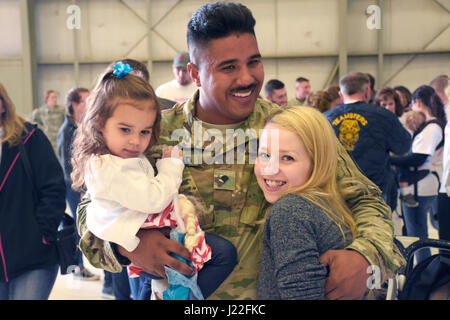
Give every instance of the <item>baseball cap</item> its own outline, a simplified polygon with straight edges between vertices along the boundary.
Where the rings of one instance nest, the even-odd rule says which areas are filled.
[[[186,52],[179,52],[175,57],[173,60],[173,66],[177,68],[180,67],[184,68],[185,70],[187,67],[187,65],[190,61],[189,54]]]

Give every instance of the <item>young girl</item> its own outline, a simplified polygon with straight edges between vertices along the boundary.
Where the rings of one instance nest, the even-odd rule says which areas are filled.
[[[263,299],[324,299],[327,270],[319,260],[319,256],[328,250],[345,248],[355,236],[356,227],[350,211],[343,199],[354,192],[358,183],[350,178],[342,179],[337,183],[335,179],[338,161],[337,140],[329,121],[318,111],[309,107],[298,108],[292,107],[275,114],[268,119],[261,137],[257,160],[255,164],[255,174],[267,201],[273,204],[266,220],[263,237],[263,244],[258,285],[258,298]],[[362,186],[358,186],[360,190],[367,190]]]
[[[417,207],[418,203],[415,198],[414,187],[414,183],[425,177],[427,174],[424,170],[415,172],[411,171],[409,167],[397,167],[400,191],[400,198],[407,207]],[[403,114],[404,124],[405,128],[412,134],[414,140],[415,135],[419,134],[421,129],[423,128],[422,126],[426,119],[425,115],[421,112],[411,110]]]
[[[86,221],[89,230],[99,238],[116,243],[131,252],[140,244],[136,233],[142,228],[152,228],[171,227],[182,233],[189,231],[185,242],[195,239],[194,244],[190,244],[191,258],[197,271],[203,269],[199,277],[200,293],[194,280],[182,275],[166,269],[166,273],[174,275],[175,280],[183,281],[184,286],[188,285],[194,297],[198,299],[209,296],[232,271],[236,263],[235,248],[228,241],[213,235],[206,235],[206,241],[193,213],[188,217],[186,208],[191,204],[184,197],[181,201],[184,211],[180,210],[177,192],[182,180],[184,166],[181,153],[177,148],[167,147],[163,149],[163,157],[156,164],[158,173],[155,177],[153,168],[144,154],[158,140],[161,115],[158,103],[153,90],[147,81],[133,74],[128,74],[133,70],[128,65],[118,61],[113,70],[109,69],[101,78],[88,101],[85,117],[77,130],[73,148],[73,187],[79,189],[84,185],[91,198],[87,211]],[[157,279],[143,272],[140,267],[131,265],[128,272],[132,276],[143,276]],[[189,229],[194,223],[194,230]],[[175,232],[170,236],[177,237]]]

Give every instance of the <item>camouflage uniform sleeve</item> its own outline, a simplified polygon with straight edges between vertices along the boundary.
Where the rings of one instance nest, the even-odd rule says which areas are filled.
[[[41,118],[40,113],[40,108],[36,109],[35,109],[29,114],[28,119],[32,122],[36,123],[38,126],[38,128],[44,131],[45,130],[44,125]]]
[[[383,282],[392,277],[394,273],[405,266],[406,262],[398,249],[394,243],[394,232],[390,209],[381,197],[381,192],[377,186],[362,174],[357,166],[352,160],[339,142],[339,151],[340,157],[337,175],[338,180],[344,177],[355,177],[368,187],[369,194],[363,192],[354,194],[346,199],[347,204],[352,211],[354,220],[355,220],[358,234],[354,241],[346,248],[358,251],[363,255],[371,265],[380,267]]]
[[[119,273],[121,272],[123,267],[120,263],[118,258],[116,257],[111,243],[98,238],[87,229],[86,220],[86,208],[90,201],[89,197],[87,195],[80,203],[77,208],[77,225],[80,238],[79,248],[94,267],[103,269],[110,272]]]

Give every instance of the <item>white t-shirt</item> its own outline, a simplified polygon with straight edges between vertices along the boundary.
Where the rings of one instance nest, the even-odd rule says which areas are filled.
[[[193,81],[187,86],[180,85],[175,79],[171,81],[161,85],[155,90],[155,93],[158,97],[168,99],[174,101],[178,103],[183,102],[189,99],[193,94],[196,91],[197,87]]]
[[[418,170],[426,169],[429,170],[433,170],[437,169],[432,165],[439,163],[439,157],[443,157],[440,152],[436,152],[436,148],[442,139],[442,129],[438,124],[432,123],[424,128],[414,139],[412,145],[412,152],[415,153],[425,154],[429,155],[425,163],[418,167]],[[438,194],[439,182],[437,178],[434,174],[430,173],[423,179],[418,182],[418,196],[434,196]]]
[[[142,155],[136,158],[123,159],[119,157],[107,154],[89,158],[85,181],[91,201],[87,207],[86,216],[87,228],[100,239],[117,243],[129,251],[133,251],[139,244],[139,239],[136,235],[150,213],[159,213],[168,206],[178,194],[178,190],[182,181],[182,176],[184,165],[182,160],[174,158],[164,158],[157,162],[158,175],[154,177],[154,170],[146,157]]]

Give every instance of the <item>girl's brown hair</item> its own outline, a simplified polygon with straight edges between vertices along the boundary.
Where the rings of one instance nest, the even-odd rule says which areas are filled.
[[[314,108],[318,110],[323,113],[324,112],[329,110],[333,101],[330,94],[325,91],[316,91],[309,95],[306,102],[306,105]]]
[[[15,146],[21,143],[22,139],[22,133],[27,130],[24,124],[25,120],[16,113],[15,107],[6,90],[4,86],[0,82],[0,99],[3,107],[5,111],[0,115],[0,127],[3,127],[5,132],[4,138],[2,139],[1,143],[6,142],[8,143],[10,147]]]
[[[114,68],[108,67],[107,71],[101,76],[96,86],[87,100],[85,116],[76,131],[74,141],[72,147],[72,161],[73,170],[71,176],[73,182],[72,186],[74,190],[82,190],[83,188],[87,160],[93,155],[101,155],[109,153],[100,130],[104,128],[106,122],[113,114],[117,106],[125,101],[133,106],[133,101],[140,101],[149,99],[153,101],[153,108],[156,112],[156,117],[152,132],[152,136],[148,147],[146,151],[153,145],[159,142],[161,116],[160,107],[153,89],[147,80],[130,73],[119,79],[114,73]]]

